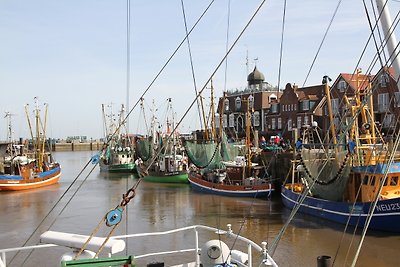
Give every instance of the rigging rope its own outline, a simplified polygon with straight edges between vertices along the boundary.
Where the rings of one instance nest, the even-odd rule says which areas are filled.
[[[303,84],[303,88],[304,87],[307,81],[313,67],[315,63],[321,49],[323,44],[332,24],[335,17],[342,1],[343,0],[339,0],[334,12],[332,16],[328,26],[323,37],[319,46],[316,54],[313,60],[309,70],[306,76],[305,80]]]
[[[277,84],[278,92],[278,98],[279,100],[280,82],[281,76],[281,72],[283,53],[283,46],[284,36],[285,24],[286,14],[287,0],[284,0],[283,16],[282,21],[282,30],[281,37],[280,54],[279,60],[278,77],[278,86]]]
[[[191,49],[189,37],[188,36],[187,41],[188,49],[190,61],[191,69],[192,76],[194,89],[195,91],[195,95],[199,94],[198,93],[197,89],[197,85],[195,75],[194,67]],[[181,0],[182,13],[183,15],[185,30],[187,37],[188,35],[188,30],[186,16],[184,4],[184,2],[185,1]],[[203,122],[201,114],[201,110],[203,110],[203,104],[202,106],[201,101],[198,100],[197,102],[198,112],[200,122],[200,126],[202,129],[203,125]]]

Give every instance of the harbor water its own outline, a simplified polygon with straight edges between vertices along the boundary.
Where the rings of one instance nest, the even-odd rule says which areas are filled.
[[[38,244],[40,234],[47,230],[67,232],[88,235],[92,232],[108,211],[115,208],[122,201],[122,195],[138,181],[133,175],[100,173],[99,168],[89,163],[94,151],[77,151],[75,152],[57,152],[53,154],[62,167],[62,176],[59,184],[34,190],[15,192],[0,192],[1,221],[0,248],[6,248]],[[190,185],[181,185],[150,183],[142,181],[136,190],[136,195],[128,204],[123,218],[114,235],[118,235],[145,232],[163,231],[190,225],[201,224],[225,229],[227,224],[232,224],[233,231],[251,239],[258,243],[265,241],[272,244],[290,215],[290,211],[282,206],[279,196],[275,195],[270,200],[233,198],[202,194],[191,191]],[[330,256],[334,266],[350,266],[361,237],[361,231],[350,228],[343,234],[344,226],[309,216],[297,214],[289,225],[280,239],[273,257],[280,266],[317,266],[317,257],[324,255]],[[400,266],[400,259],[397,254],[400,246],[400,234],[368,231],[360,252],[356,266],[371,267]],[[17,254],[7,254],[7,266],[33,266],[37,267],[60,266],[59,259],[65,250],[59,248],[48,254],[38,250]],[[163,244],[155,239],[146,243],[130,240],[127,245],[129,255],[142,254]],[[185,247],[185,237],[173,240],[173,245]],[[96,236],[106,236],[110,229],[102,226]]]

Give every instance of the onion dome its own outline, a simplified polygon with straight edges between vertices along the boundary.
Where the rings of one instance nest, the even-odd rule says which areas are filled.
[[[258,70],[256,66],[255,65],[254,71],[249,74],[247,79],[248,83],[248,85],[258,84],[262,83],[265,79],[263,74],[259,71]]]

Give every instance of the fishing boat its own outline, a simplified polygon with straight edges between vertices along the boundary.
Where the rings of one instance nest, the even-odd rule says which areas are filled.
[[[104,172],[115,173],[132,173],[136,172],[136,167],[134,155],[135,152],[134,147],[134,142],[133,137],[129,135],[127,131],[122,132],[125,128],[124,115],[124,105],[121,105],[121,109],[118,114],[114,114],[112,110],[112,105],[109,105],[110,109],[109,115],[105,113],[105,106],[102,105],[104,123],[106,135],[106,144],[101,153],[99,162],[100,170]]]
[[[284,205],[295,210],[347,225],[361,228],[392,232],[400,232],[400,165],[398,148],[399,140],[398,130],[396,123],[397,119],[391,117],[390,121],[394,123],[393,143],[384,138],[381,128],[377,125],[375,117],[374,103],[378,103],[378,108],[383,108],[381,102],[373,100],[382,88],[382,76],[385,83],[389,81],[389,75],[393,80],[391,87],[398,91],[397,81],[399,73],[398,69],[391,75],[388,67],[383,67],[379,75],[363,75],[359,69],[352,75],[348,82],[349,86],[342,95],[344,104],[343,112],[336,113],[337,109],[332,107],[332,101],[331,97],[335,92],[325,79],[326,106],[330,120],[330,131],[326,138],[322,139],[317,124],[303,126],[302,144],[298,145],[296,154],[293,160],[292,175],[283,185],[281,194]],[[378,1],[378,9],[382,14],[382,25],[389,45],[393,36],[388,36],[387,20],[385,6]],[[395,55],[393,66],[398,66],[397,55],[393,50],[389,49],[389,54]],[[384,105],[386,116],[389,112],[389,104]],[[338,114],[344,115],[338,119]]]
[[[145,181],[151,182],[168,183],[188,183],[188,159],[179,137],[174,130],[174,118],[172,117],[166,121],[166,131],[164,132],[155,130],[164,128],[160,126],[156,127],[156,118],[153,112],[152,121],[151,132],[147,137],[139,138],[136,143],[138,158],[138,172],[143,176]],[[171,97],[167,101],[168,107],[166,113],[168,118],[168,114],[173,115],[171,100]],[[141,106],[143,109],[143,98],[142,100]]]
[[[265,198],[271,195],[274,190],[274,186],[267,175],[266,166],[252,161],[257,153],[257,149],[251,147],[250,134],[251,117],[250,112],[246,112],[246,139],[244,144],[236,143],[238,144],[228,143],[227,138],[224,132],[220,131],[220,141],[201,144],[186,142],[185,147],[188,155],[191,161],[194,165],[192,169],[189,173],[189,181],[193,189],[200,192],[236,197],[252,197]]]
[[[34,121],[35,129],[32,129],[30,117],[26,105],[25,109],[31,136],[31,141],[28,145],[13,142],[11,136],[11,120],[9,120],[9,141],[0,144],[0,190],[5,191],[12,191],[29,189],[33,189],[58,183],[61,176],[61,169],[60,164],[53,159],[48,141],[46,137],[47,109],[48,105],[45,105],[45,118],[44,122],[41,120],[38,99],[35,98],[36,109],[34,111]]]

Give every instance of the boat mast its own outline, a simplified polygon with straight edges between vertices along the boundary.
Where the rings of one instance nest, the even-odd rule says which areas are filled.
[[[328,84],[328,81],[326,81],[325,86],[325,90],[326,100],[328,111],[330,124],[330,128],[332,137],[332,143],[333,141],[335,151],[337,152],[337,148],[336,146],[337,144],[336,131],[334,123],[334,119],[333,114],[332,105],[330,92],[330,88]]]
[[[7,125],[8,129],[7,134],[7,140],[10,144],[8,145],[10,150],[11,155],[14,156],[15,151],[14,147],[12,143],[13,143],[13,137],[12,126],[12,121],[11,117],[15,115],[7,111],[5,117],[6,119],[7,117]]]
[[[380,15],[381,13],[380,20],[381,24],[387,45],[386,45],[389,55],[389,60],[390,60],[395,72],[395,79],[397,82],[398,89],[400,84],[399,78],[400,74],[400,63],[398,58],[399,50],[397,46],[397,41],[394,33],[394,29],[389,10],[388,5],[388,0],[376,0],[376,5]]]
[[[246,140],[247,158],[247,175],[250,175],[251,173],[252,162],[251,161],[251,143],[250,132],[251,120],[251,116],[249,106],[249,102],[247,98],[246,103],[247,101],[246,114]]]
[[[42,143],[41,144],[41,148],[39,152],[40,153],[39,162],[39,168],[41,171],[43,170],[42,167],[43,166],[45,149],[46,135],[47,120],[48,112],[48,106],[49,105],[45,104],[45,119],[44,124],[42,128],[42,132],[41,137],[40,139]],[[40,118],[39,116],[39,120],[40,122]]]

